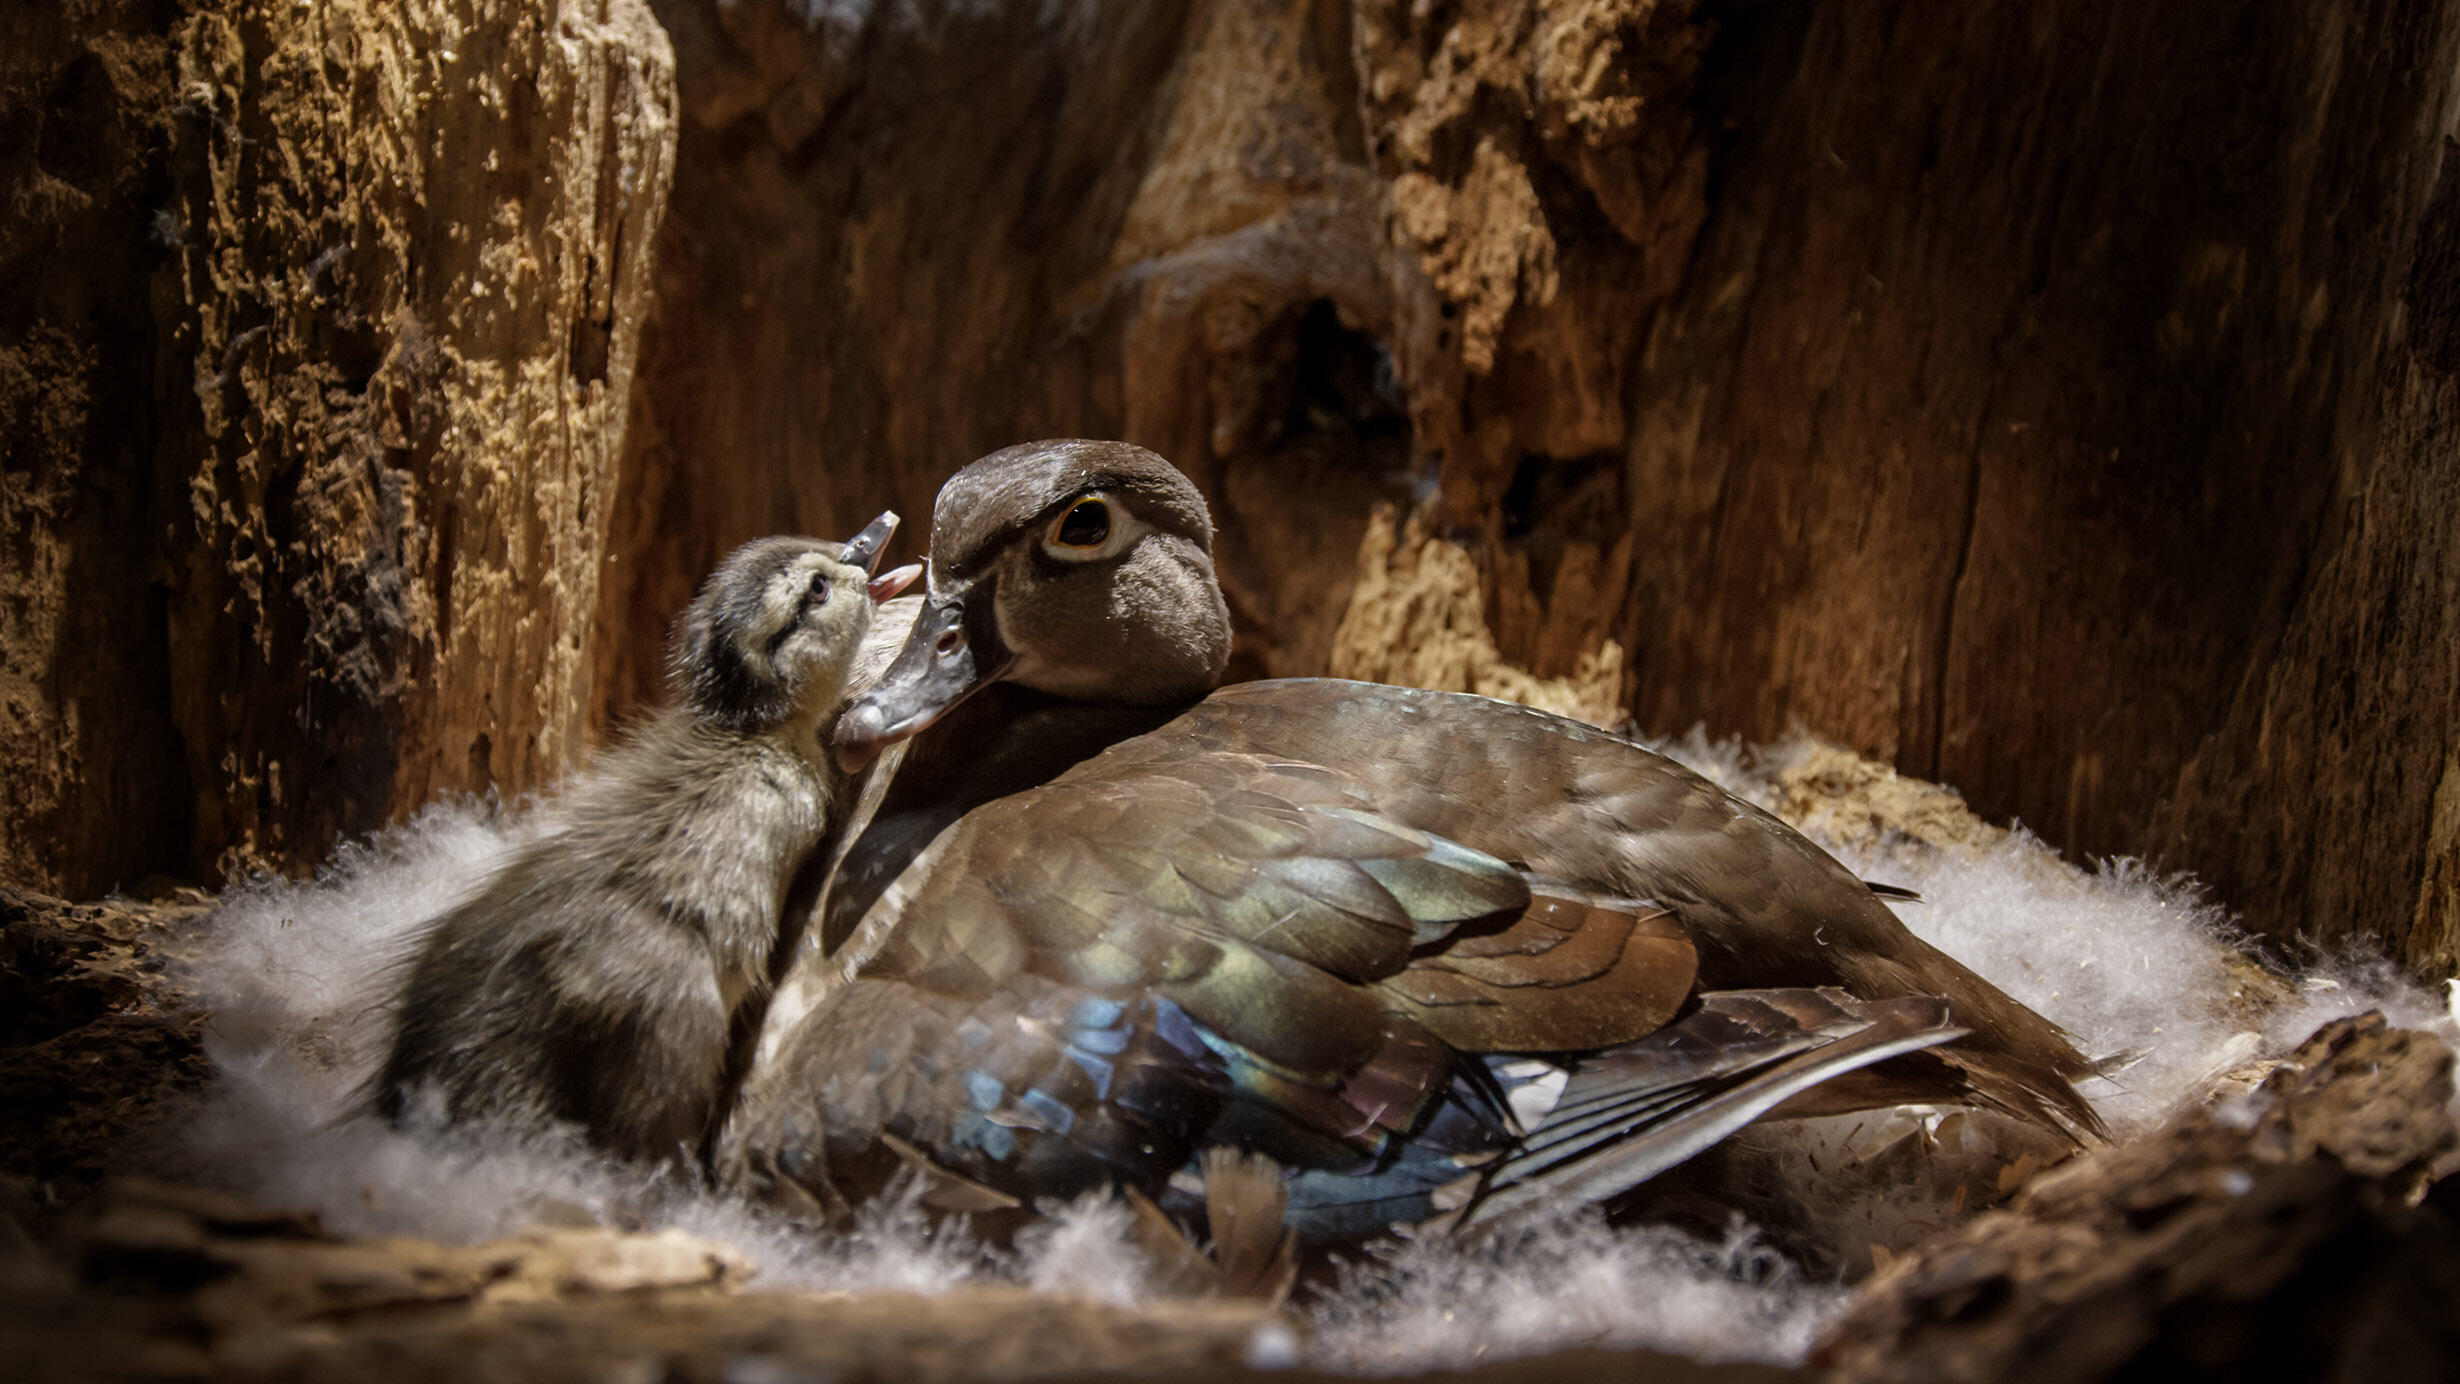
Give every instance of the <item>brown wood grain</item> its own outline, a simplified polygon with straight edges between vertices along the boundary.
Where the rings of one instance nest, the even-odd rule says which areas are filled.
[[[2460,173],[2452,156],[2460,7],[2444,0],[2194,6],[1502,0],[1423,8],[1389,0],[793,8],[777,0],[656,0],[676,67],[546,69],[527,106],[461,71],[530,54],[541,33],[496,7],[405,106],[378,58],[405,35],[335,4],[236,25],[214,4],[57,30],[9,109],[46,111],[18,186],[161,198],[179,233],[142,249],[144,214],[11,222],[8,262],[62,271],[6,305],[18,370],[3,623],[9,871],[69,887],[252,860],[296,866],[446,790],[541,787],[654,692],[668,621],[720,552],[763,531],[844,532],[891,504],[920,532],[938,479],[979,452],[1041,434],[1122,435],[1171,455],[1213,498],[1244,675],[1324,671],[1354,593],[1408,600],[1388,574],[1473,566],[1425,620],[1358,620],[1355,630],[1455,627],[1495,687],[1619,685],[1640,727],[1772,738],[1798,725],[1942,781],[2080,856],[2131,851],[2203,876],[2267,936],[2371,939],[2423,974],[2460,962],[2460,549]],[[1388,500],[1447,562],[1387,553],[1376,583],[1355,580],[1371,510]],[[487,305],[467,291],[483,260],[546,265],[539,293]],[[668,109],[680,134],[670,180],[655,158],[595,158],[592,129],[639,143]],[[581,249],[603,242],[632,285],[600,305]],[[1405,673],[1463,661],[1344,649],[1342,666]],[[638,117],[562,102],[596,71]],[[61,256],[63,228],[91,225],[91,262]],[[96,364],[136,349],[142,388]],[[113,129],[82,164],[62,140]]]
[[[1081,28],[958,16],[807,31],[769,8],[662,4],[682,61],[686,152],[615,549],[632,567],[601,614],[607,714],[642,698],[649,632],[723,543],[769,526],[846,527],[891,502],[918,519],[936,479],[981,450],[1039,433],[1124,434],[1178,459],[1216,500],[1247,674],[1320,671],[1369,506],[1438,480],[1437,534],[1475,554],[1502,658],[1553,679],[1619,642],[1638,724],[1768,739],[1801,725],[1955,786],[2080,856],[2132,852],[2202,875],[2266,934],[2376,938],[2421,971],[2454,959],[2455,735],[2452,365],[2458,194],[2437,195],[2460,19],[2436,2],[2148,11],[2109,3],[1961,6],[1210,4],[1179,14],[1101,5]],[[1390,378],[1389,392],[1321,387],[1326,338]]]
[[[2191,14],[2076,5],[1758,13],[1724,33],[1743,104],[1685,289],[1652,324],[1627,475],[1633,525],[1668,540],[1642,549],[1631,629],[1639,721],[1769,736],[1797,721],[1965,791],[1986,815],[2014,815],[2076,854],[2142,852],[2209,877],[2266,932],[2382,938],[2423,971],[2449,965],[2459,920],[2444,899],[2413,924],[2429,859],[2450,859],[2454,822],[2430,806],[2455,732],[2452,383],[2405,336],[2421,264],[2460,224],[2430,207],[2449,122],[2455,17],[2433,5],[2199,8]]]

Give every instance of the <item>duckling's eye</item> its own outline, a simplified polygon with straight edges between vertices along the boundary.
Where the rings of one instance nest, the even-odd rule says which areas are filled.
[[[1091,549],[1101,547],[1109,537],[1111,526],[1108,505],[1099,499],[1087,499],[1074,504],[1059,520],[1052,532],[1052,540],[1063,547]]]
[[[828,600],[831,590],[830,580],[826,574],[821,572],[814,572],[810,578],[806,594],[806,602],[813,605],[823,604]]]

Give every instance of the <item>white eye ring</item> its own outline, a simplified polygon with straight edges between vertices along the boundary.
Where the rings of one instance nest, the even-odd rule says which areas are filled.
[[[1044,554],[1062,562],[1083,563],[1107,559],[1124,551],[1148,530],[1105,493],[1095,492],[1074,498],[1046,525],[1040,544]],[[1064,536],[1073,528],[1078,542]],[[1088,530],[1098,525],[1098,537]]]

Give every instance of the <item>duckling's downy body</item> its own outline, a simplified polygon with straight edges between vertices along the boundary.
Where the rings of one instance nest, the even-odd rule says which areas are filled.
[[[873,607],[904,575],[873,579],[893,515],[848,545],[789,538],[762,539],[735,552],[704,584],[683,622],[670,669],[676,699],[562,794],[550,833],[524,847],[474,896],[431,925],[407,973],[391,1053],[370,1092],[374,1109],[397,1122],[488,1120],[573,1126],[600,1151],[644,1162],[688,1157],[703,1139],[723,1093],[734,1029],[746,1001],[764,993],[791,882],[837,820],[848,782],[823,745],[872,621]]]
[[[917,1158],[995,1191],[1030,1199],[1117,1181],[1170,1201],[1211,1145],[1266,1152],[1289,1168],[1290,1216],[1310,1239],[1353,1239],[1399,1220],[1497,1224],[1555,1203],[1612,1197],[1760,1116],[1926,1100],[1986,1104],[2066,1134],[2098,1126],[2069,1081],[2087,1066],[2054,1027],[1908,932],[1860,879],[1776,819],[1644,748],[1581,724],[1486,698],[1320,679],[1214,688],[1230,648],[1202,498],[1160,457],[1120,443],[1059,442],[994,453],[951,479],[935,508],[929,600],[896,664],[841,717],[836,737],[856,757],[912,736],[898,775],[829,886],[822,935],[840,956],[841,980],[755,1075],[731,1135],[744,1164],[833,1199]]]

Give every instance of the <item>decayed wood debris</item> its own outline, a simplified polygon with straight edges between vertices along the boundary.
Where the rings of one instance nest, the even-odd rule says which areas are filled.
[[[939,1295],[764,1292],[746,1288],[747,1266],[729,1250],[673,1231],[639,1235],[600,1228],[543,1231],[469,1248],[406,1240],[342,1241],[320,1233],[313,1221],[192,1189],[128,1181],[113,1186],[73,1241],[79,1260],[73,1272],[21,1247],[0,1249],[0,1357],[25,1384],[75,1380],[389,1381],[421,1379],[539,1384],[561,1381],[979,1381],[1170,1376],[1185,1383],[1265,1376],[1292,1384],[1338,1377],[1278,1367],[1297,1338],[1257,1302],[1191,1298],[1127,1309],[998,1286]],[[1582,1379],[1633,1372],[1669,1384],[1767,1384],[1794,1372],[1757,1365],[1707,1365],[1643,1352],[1576,1350],[1559,1357],[1492,1363],[1447,1378],[1475,1384]]]
[[[1858,1381],[2077,1381],[2128,1378],[2450,1379],[2460,1372],[2460,1180],[2432,1182],[2454,1153],[2452,1052],[2439,1041],[2368,1015],[2327,1024],[2251,1093],[2185,1114],[2160,1133],[2046,1173],[2013,1200],[1878,1276],[1830,1331],[1818,1355],[1842,1379]]]
[[[1174,1372],[1239,1360],[1266,1313],[1258,1306],[1213,1301],[1174,1302],[1132,1311],[998,1287],[942,1296],[746,1291],[749,1267],[734,1251],[673,1231],[634,1233],[602,1228],[544,1230],[469,1248],[402,1239],[348,1241],[323,1234],[313,1221],[194,1189],[116,1182],[66,1239],[74,1270],[20,1252],[0,1285],[0,1356],[25,1361],[35,1379],[211,1377],[238,1380],[542,1380],[811,1378],[1005,1380],[1103,1371]]]
[[[40,1226],[58,1204],[91,1189],[115,1153],[158,1120],[166,1102],[201,1086],[207,1074],[192,1015],[184,1014],[162,983],[161,941],[203,912],[194,900],[155,905],[121,902],[76,906],[0,884],[0,1224],[15,1216]]]
[[[762,1284],[733,1250],[677,1234],[557,1228],[479,1246],[337,1238],[306,1218],[203,1191],[112,1177],[205,1074],[188,1002],[165,985],[161,955],[201,914],[203,899],[81,906],[8,890],[0,893],[0,1355],[11,1378],[445,1379],[866,1378],[995,1380],[1164,1372],[1195,1380],[1242,1376],[1270,1313],[1258,1304],[1185,1299],[1129,1310],[991,1286],[937,1296],[789,1292]],[[2434,1181],[2460,1158],[2451,1109],[2453,1054],[2437,1041],[2367,1017],[2330,1024],[2253,1089],[2184,1115],[2161,1132],[2048,1171],[2004,1205],[1897,1257],[1831,1327],[1815,1365],[1851,1381],[2059,1380],[2244,1374],[2255,1361],[2315,1378],[2442,1378],[2460,1363],[2460,1180]],[[1779,809],[1850,839],[1885,839],[1911,850],[1974,850],[1979,826],[1952,796],[1813,745],[1778,769]],[[1483,1366],[1460,1379],[1583,1379],[1618,1370],[1667,1379],[1770,1379],[1793,1371],[1691,1363],[1633,1352],[1574,1350],[1560,1356]]]

